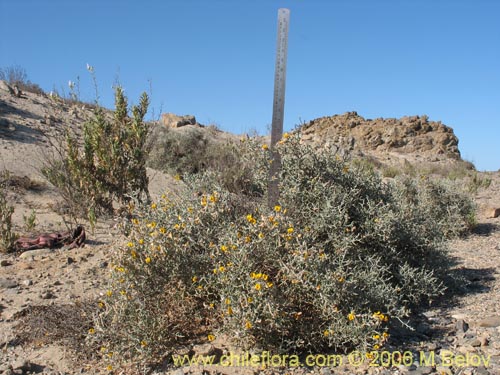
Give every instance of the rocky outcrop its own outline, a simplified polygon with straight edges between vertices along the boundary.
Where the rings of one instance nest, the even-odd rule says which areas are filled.
[[[169,128],[177,128],[188,125],[197,125],[197,122],[195,116],[191,115],[178,116],[178,115],[171,113],[165,113],[161,115],[161,123],[165,126]]]
[[[458,147],[458,139],[453,132],[452,128],[444,125],[440,122],[430,121],[427,116],[406,116],[399,119],[391,118],[366,119],[360,116],[355,112],[349,112],[342,115],[318,118],[302,126],[301,130],[304,140],[318,146],[332,146],[352,153],[356,155],[368,155],[376,157],[387,155],[394,157],[414,156],[427,160],[461,160],[460,153]]]

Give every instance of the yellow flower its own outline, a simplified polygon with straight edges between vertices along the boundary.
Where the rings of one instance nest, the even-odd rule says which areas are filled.
[[[229,306],[227,310],[227,314],[230,315],[232,315],[233,314],[233,310],[231,306]]]
[[[110,290],[109,289],[106,293],[107,296],[110,297],[112,296],[112,291]]]
[[[192,282],[197,282],[198,281],[198,277],[197,276],[193,276],[192,278]]]
[[[134,243],[133,242],[129,242],[128,241],[127,246],[130,248],[134,246]]]
[[[91,328],[88,330],[89,334],[94,334],[95,333],[95,329],[93,328]]]
[[[142,245],[143,243],[144,245],[144,239],[139,239],[138,243]]]
[[[147,342],[143,340],[143,341],[140,342],[141,347],[146,347],[147,346]]]
[[[281,210],[281,206],[277,205],[275,206],[274,207],[274,211],[276,212],[280,212]]]
[[[220,272],[225,272],[225,267],[224,266],[220,266],[219,269]]]
[[[345,280],[345,278],[341,276],[338,277],[338,282],[341,283],[343,283]]]
[[[103,353],[107,351],[107,348],[103,346],[100,348],[101,353],[102,352]]]
[[[266,285],[267,288],[271,288],[273,285],[273,283],[271,282],[267,282]]]
[[[222,245],[221,247],[221,251],[226,252],[228,249],[229,248],[225,245]]]
[[[252,324],[251,322],[247,320],[245,323],[245,327],[246,329],[250,329],[252,328]]]
[[[150,257],[146,257],[145,260],[145,261],[148,265],[151,261],[151,258]]]
[[[256,283],[254,287],[257,291],[260,291],[261,289],[261,284],[260,283]]]
[[[207,206],[207,199],[205,195],[203,195],[201,200],[201,204],[203,207]]]
[[[120,293],[122,295],[126,295],[126,291],[125,290],[121,290]]]
[[[166,232],[166,228],[162,227],[158,230],[163,234],[167,233]]]
[[[218,198],[215,193],[211,195],[210,194],[209,200],[213,203],[217,202],[218,200]]]
[[[175,180],[179,181],[183,178],[178,174],[176,174],[174,177]]]
[[[348,314],[348,319],[351,321],[355,319],[356,318],[356,314],[355,316],[354,312],[352,312]]]
[[[323,333],[323,334],[325,337],[329,336],[330,332],[329,330],[325,330]]]
[[[104,308],[105,304],[101,301],[98,302],[98,306],[100,309]]]
[[[131,253],[132,258],[136,258],[137,256],[137,254],[135,250],[132,250]]]
[[[252,303],[253,302],[253,298],[252,297],[248,297],[247,300],[248,303]]]
[[[374,350],[377,350],[381,347],[377,344],[375,344],[373,347]]]
[[[385,331],[382,335],[384,339],[387,339],[389,336],[390,335],[386,332]]]
[[[251,237],[250,236],[246,236],[245,239],[245,243],[247,243],[251,242]]]
[[[248,214],[246,217],[247,221],[252,224],[255,224],[256,223],[256,219],[252,217],[254,216],[250,215],[252,214]]]
[[[259,239],[263,239],[264,238],[264,234],[261,232],[260,231],[258,235]]]
[[[107,371],[112,371],[113,370],[113,366],[111,365],[107,365],[106,368]]]
[[[372,336],[374,340],[376,340],[380,339],[380,335],[376,334]]]
[[[134,225],[138,225],[139,224],[139,220],[137,218],[133,218],[135,219],[132,219],[132,222]]]
[[[215,336],[213,334],[209,334],[207,337],[210,342],[215,340]]]
[[[261,150],[268,150],[268,148],[269,148],[267,144],[263,144],[261,148],[263,149]]]
[[[157,208],[157,204],[156,203],[152,203],[151,206],[152,209],[156,209]]]
[[[294,232],[294,228],[293,227],[289,227],[287,230],[288,235],[289,234],[292,234]]]

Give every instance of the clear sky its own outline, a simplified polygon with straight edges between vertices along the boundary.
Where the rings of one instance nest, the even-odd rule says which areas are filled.
[[[68,81],[80,79],[81,99],[93,101],[94,90],[86,64],[94,66],[99,88],[100,104],[113,108],[113,84],[119,80],[131,102],[137,102],[141,91],[152,91],[151,117],[163,112],[194,115],[201,124],[215,123],[223,130],[239,133],[254,131],[266,134],[271,124],[276,40],[277,9],[284,6],[291,10],[285,113],[285,130],[318,117],[356,111],[365,118],[392,117],[427,114],[431,120],[440,121],[454,128],[463,157],[474,162],[478,170],[500,170],[500,0],[149,0],[0,0],[0,67],[19,65],[25,68],[29,79],[47,91],[54,89],[68,93]]]

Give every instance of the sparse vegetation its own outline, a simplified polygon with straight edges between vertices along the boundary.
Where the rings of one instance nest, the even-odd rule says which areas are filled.
[[[18,65],[14,65],[0,69],[0,79],[5,81],[11,85],[16,86],[21,90],[31,92],[37,94],[43,95],[45,94],[42,88],[37,84],[32,83],[28,78],[27,74],[25,69]]]
[[[386,185],[377,174],[364,167],[359,168],[328,152],[316,153],[300,143],[300,136],[285,136],[279,147],[283,164],[280,183],[281,195],[279,205],[269,210],[264,196],[237,195],[224,190],[216,173],[208,172],[185,180],[188,188],[182,197],[175,199],[167,196],[149,205],[131,205],[131,220],[125,224],[129,242],[123,249],[116,249],[109,289],[100,303],[100,312],[89,340],[117,353],[115,360],[135,360],[158,359],[173,348],[178,338],[203,333],[208,341],[221,334],[227,334],[244,347],[293,352],[329,350],[344,351],[354,348],[375,349],[383,345],[389,334],[389,321],[408,318],[414,306],[425,304],[444,292],[444,279],[449,263],[443,244],[446,238],[462,230],[474,209],[465,197],[436,182],[405,179]],[[270,153],[253,140],[244,141],[246,155],[254,160],[255,169],[252,178],[258,186],[266,186]],[[183,306],[187,302],[192,308],[189,314],[172,313],[166,306]]]
[[[36,225],[36,212],[33,208],[29,216],[27,216],[23,215],[24,228],[27,232],[31,232],[35,229]]]
[[[13,250],[15,242],[17,239],[17,234],[13,231],[12,216],[14,212],[14,207],[9,204],[7,200],[7,194],[6,190],[7,184],[9,180],[9,174],[3,171],[0,175],[0,252],[8,252]]]

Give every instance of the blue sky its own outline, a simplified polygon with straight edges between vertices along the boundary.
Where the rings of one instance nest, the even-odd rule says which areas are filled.
[[[137,102],[141,91],[152,91],[151,117],[163,112],[195,115],[200,123],[214,123],[224,130],[236,133],[256,131],[264,135],[271,124],[272,110],[277,10],[284,6],[291,10],[284,129],[289,130],[301,122],[354,110],[365,118],[392,117],[427,114],[431,120],[440,121],[454,128],[463,157],[474,162],[478,170],[500,170],[500,2],[496,0],[235,0],[98,0],[0,0],[0,67],[19,65],[25,68],[29,78],[47,91],[54,89],[68,93],[68,80],[75,81],[80,76],[80,93],[83,100],[94,100],[94,88],[86,67],[87,62],[95,68],[101,105],[113,107],[113,84],[119,81],[132,102]]]

